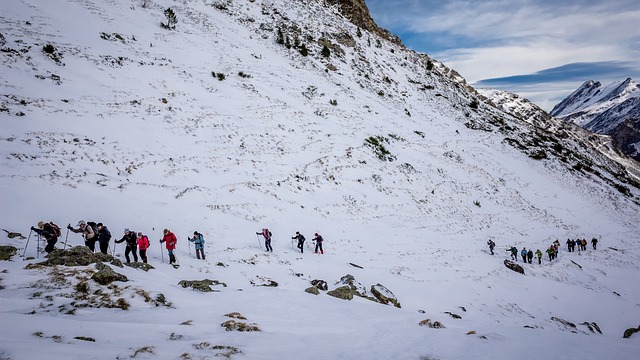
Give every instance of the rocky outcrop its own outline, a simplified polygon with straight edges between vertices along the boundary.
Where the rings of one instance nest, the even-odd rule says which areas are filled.
[[[76,246],[66,250],[56,249],[47,255],[47,260],[36,264],[31,264],[26,267],[27,269],[48,266],[62,265],[67,266],[87,266],[91,264],[99,262],[106,263],[122,268],[123,266],[121,261],[108,254],[94,253],[86,246]]]
[[[12,256],[14,256],[17,252],[17,248],[16,248],[12,246],[0,246],[0,261],[6,261],[10,260]]]
[[[106,265],[101,262],[97,262],[96,265],[97,272],[93,274],[91,278],[97,283],[102,285],[106,285],[110,284],[115,281],[127,282],[128,278],[124,275],[116,272],[110,267]]]
[[[634,333],[639,332],[640,332],[640,326],[636,327],[638,328],[630,328],[624,331],[623,338],[630,338]]]
[[[327,282],[323,280],[316,279],[311,281],[311,284],[320,290],[326,291],[328,290],[328,286]]]
[[[383,304],[391,304],[397,308],[401,308],[401,306],[394,294],[384,286],[378,283],[378,284],[371,286],[371,292],[378,301]]]
[[[155,268],[151,265],[147,263],[134,262],[132,263],[125,263],[126,266],[137,269],[145,271],[145,272]]]
[[[216,280],[205,279],[201,280],[182,280],[177,284],[185,288],[190,287],[196,291],[207,292],[211,292],[216,291],[210,287],[212,286],[221,285],[224,287],[228,286],[224,283]]]
[[[518,264],[512,261],[508,260],[504,260],[504,265],[509,269],[524,275],[525,274],[524,269]]]
[[[343,15],[355,25],[362,29],[372,32],[393,43],[398,44],[402,44],[401,39],[387,30],[379,27],[371,17],[369,10],[364,0],[327,0],[327,3],[333,5],[338,5]]]
[[[438,329],[442,328],[446,328],[445,327],[442,323],[438,321],[433,321],[432,323],[431,319],[426,319],[419,322],[419,326],[421,326]]]

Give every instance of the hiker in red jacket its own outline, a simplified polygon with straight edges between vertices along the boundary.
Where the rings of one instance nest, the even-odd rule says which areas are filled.
[[[164,232],[164,237],[160,241],[160,243],[165,243],[166,245],[166,249],[168,250],[169,258],[169,263],[173,265],[176,261],[173,251],[176,247],[177,239],[175,235],[170,231],[168,229],[164,229],[163,234]]]
[[[140,256],[143,262],[143,263],[147,263],[147,259],[146,252],[150,245],[149,242],[148,237],[141,232],[137,232],[137,244],[139,251]]]

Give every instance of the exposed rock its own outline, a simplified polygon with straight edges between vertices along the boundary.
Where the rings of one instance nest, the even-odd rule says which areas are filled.
[[[555,317],[551,317],[551,320],[555,321],[563,325],[564,325],[564,327],[572,331],[576,331],[577,329],[576,325],[575,324],[563,319]]]
[[[349,285],[346,285],[327,292],[328,295],[345,300],[352,300],[355,292]]]
[[[379,302],[385,305],[391,303],[397,308],[401,308],[401,306],[394,294],[384,286],[378,283],[378,284],[371,286],[371,292],[377,300]]]
[[[380,28],[371,17],[367,6],[366,5],[365,0],[327,0],[327,3],[332,5],[337,4],[341,10],[342,14],[355,25],[362,29],[375,33],[384,38],[396,44],[402,44],[400,38],[392,34],[387,30]]]
[[[252,280],[250,281],[252,285],[256,286],[273,287],[277,287],[279,284],[275,281],[266,277],[260,276],[256,276],[257,280]]]
[[[245,318],[241,313],[237,312],[232,312],[224,315],[226,316],[234,319],[245,320],[246,320],[246,316]]]
[[[27,266],[27,269],[48,266],[62,265],[67,266],[87,266],[93,263],[101,262],[108,263],[119,267],[123,267],[122,262],[118,259],[108,254],[96,253],[91,252],[87,246],[76,246],[66,250],[56,249],[47,255],[47,260],[37,264],[31,264]]]
[[[261,331],[258,326],[257,324],[248,324],[244,322],[238,322],[232,319],[225,322],[220,325],[225,328],[226,331],[235,331],[246,332]]]
[[[457,319],[461,319],[462,317],[454,313],[448,312],[449,311],[445,312],[445,313],[450,315],[452,318]]]
[[[320,293],[319,289],[315,286],[308,287],[310,288],[305,289],[305,292],[316,295],[319,295]]]
[[[630,338],[634,333],[639,332],[640,332],[640,326],[636,327],[638,328],[630,328],[624,331],[623,338]]]
[[[16,248],[12,246],[0,246],[0,261],[6,261],[10,260],[12,256],[14,256],[17,252],[17,248]]]
[[[209,292],[216,291],[210,286],[221,285],[226,288],[228,286],[224,283],[216,280],[205,279],[201,280],[193,280],[189,281],[187,280],[182,280],[177,284],[185,288],[190,287],[197,291],[205,292]]]
[[[124,275],[120,274],[116,272],[108,266],[100,262],[96,262],[96,268],[99,270],[91,276],[92,280],[102,285],[106,285],[110,284],[115,281],[127,282],[128,278]]]
[[[125,265],[132,268],[139,269],[145,271],[145,272],[155,268],[151,265],[147,263],[134,262],[132,263],[125,263]]]
[[[311,281],[311,284],[315,287],[320,290],[327,291],[328,289],[328,284],[323,280],[316,279]]]
[[[357,268],[364,269],[362,266],[355,264],[350,262],[349,265],[350,265]]]
[[[420,327],[421,326],[425,326],[431,328],[437,328],[435,329],[445,328],[445,327],[441,322],[437,321],[432,322],[431,319],[426,319],[419,322]]]
[[[504,263],[506,267],[514,271],[524,275],[525,273],[523,267],[518,264],[509,260],[504,260]]]
[[[13,239],[13,238],[28,239],[20,233],[15,232],[11,232],[5,229],[1,229],[7,233],[7,237]]]
[[[587,326],[589,330],[593,333],[597,332],[596,331],[600,334],[602,334],[602,332],[597,324],[594,322],[588,323],[590,322],[585,322],[580,325],[583,325]]]

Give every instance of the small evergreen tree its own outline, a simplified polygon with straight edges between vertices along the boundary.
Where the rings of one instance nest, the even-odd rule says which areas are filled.
[[[356,34],[358,37],[362,37],[363,34],[362,33],[360,28],[358,26]]]
[[[305,43],[301,44],[299,51],[301,55],[306,57],[309,54],[308,49],[307,50]]]
[[[330,50],[326,44],[324,44],[322,49],[321,51],[321,55],[324,57],[328,58],[330,55]]]
[[[295,34],[294,39],[293,47],[295,48],[299,48],[300,46],[300,42],[299,38],[297,34]]]
[[[290,39],[288,35],[286,35],[285,42],[285,46],[288,50],[289,49],[292,47]]]
[[[285,43],[284,36],[283,32],[281,28],[278,28],[277,33],[277,43],[281,45],[284,45]]]
[[[177,22],[178,22],[177,18],[174,12],[171,8],[168,8],[163,12],[167,20],[166,24],[161,22],[161,26],[166,29],[171,30],[175,30]]]

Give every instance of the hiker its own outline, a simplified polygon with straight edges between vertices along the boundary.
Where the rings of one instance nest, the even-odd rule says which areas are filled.
[[[595,251],[596,249],[598,240],[594,237],[594,239],[593,237],[591,241],[592,245],[592,247]]]
[[[263,228],[261,232],[256,232],[257,235],[261,235],[264,237],[265,241],[265,247],[267,252],[269,251],[273,252],[273,250],[271,246],[271,238],[272,234],[267,228]]]
[[[301,253],[303,253],[303,246],[306,239],[305,238],[299,231],[296,231],[296,236],[292,237],[292,239],[297,239],[298,241],[297,248],[300,249]]]
[[[511,254],[511,259],[516,261],[517,263],[517,253],[518,251],[516,247],[514,246],[513,246],[505,251],[509,251]]]
[[[554,244],[553,243],[552,248],[554,252],[554,259],[556,259],[558,257],[559,249],[558,245]]]
[[[581,246],[583,251],[586,251],[587,243],[586,239],[583,238],[581,241]]]
[[[47,243],[44,250],[48,253],[52,252],[55,249],[55,245],[57,241],[59,236],[61,235],[59,227],[52,222],[46,223],[42,221],[38,221],[37,228],[31,226],[31,230],[36,232],[39,236],[44,238]]]
[[[540,249],[537,249],[536,253],[535,253],[537,257],[539,264],[541,264],[541,259],[543,254],[542,253]]]
[[[553,260],[554,252],[553,248],[551,245],[546,251],[549,257],[549,261],[552,261]]]
[[[93,228],[87,224],[83,219],[78,222],[78,229],[72,227],[68,223],[67,229],[75,233],[82,233],[84,240],[86,246],[93,252],[95,251],[95,243],[97,239],[97,236]]]
[[[109,247],[109,242],[111,238],[112,237],[110,232],[106,226],[101,223],[97,224],[98,231],[97,235],[97,240],[99,244],[100,248],[100,250],[103,254],[107,254]]]
[[[321,254],[324,254],[322,245],[323,239],[321,235],[320,236],[317,232],[313,235],[315,235],[314,239],[311,241],[315,241],[316,242],[315,251],[314,253],[318,254],[318,249],[320,250]]]
[[[521,255],[524,263],[528,262],[527,261],[527,253],[528,253],[525,247],[523,247],[523,249],[521,251]]]
[[[149,241],[147,236],[142,234],[142,232],[138,232],[137,235],[137,243],[139,251],[140,257],[145,264],[147,263],[147,259],[146,252],[150,245]],[[135,253],[134,251],[134,255],[135,257]]]
[[[175,247],[176,249],[177,240],[176,236],[170,231],[168,229],[164,229],[163,232],[164,236],[163,237],[160,241],[160,243],[166,243],[165,245],[168,252],[169,258],[169,264],[173,264],[177,261],[176,260],[174,253]]]
[[[129,228],[125,228],[123,237],[119,240],[115,240],[115,243],[118,244],[126,241],[126,246],[125,253],[126,263],[130,263],[130,259],[129,254],[132,253],[133,255],[134,262],[138,262],[137,249],[137,239],[135,231],[131,231]]]
[[[195,244],[195,248],[196,254],[197,259],[200,259],[200,256],[202,256],[202,260],[205,260],[204,247],[204,239],[202,234],[197,232],[198,231],[194,231],[193,235],[195,236],[191,238],[188,237],[188,241],[192,242]]]
[[[533,249],[529,249],[529,251],[527,253],[527,259],[529,264],[532,264],[532,261],[534,254],[532,250]]]
[[[558,241],[557,239],[553,241],[554,248],[559,250],[560,244],[559,239]]]
[[[489,248],[491,255],[494,255],[494,251],[493,250],[495,246],[495,242],[493,242],[490,238],[487,243],[487,244],[489,247]]]

